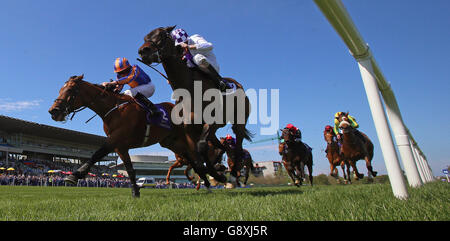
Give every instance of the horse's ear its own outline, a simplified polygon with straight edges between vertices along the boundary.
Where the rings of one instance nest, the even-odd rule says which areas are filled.
[[[82,80],[84,78],[84,74],[83,74],[79,76],[75,76],[71,79],[76,82]]]
[[[173,31],[175,29],[176,25],[172,26],[170,26],[165,28],[165,30],[169,33]]]

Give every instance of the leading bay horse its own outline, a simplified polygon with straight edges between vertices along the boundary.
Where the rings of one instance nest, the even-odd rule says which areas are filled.
[[[181,125],[173,125],[171,130],[153,124],[147,125],[146,113],[132,97],[112,92],[99,85],[92,84],[83,80],[83,75],[79,76],[72,76],[59,91],[59,96],[54,102],[49,111],[53,120],[58,121],[64,121],[70,113],[75,113],[86,107],[92,110],[103,119],[104,131],[107,136],[106,140],[102,147],[94,153],[90,160],[86,162],[76,171],[65,179],[66,182],[76,184],[78,180],[84,178],[92,167],[105,156],[110,153],[115,151],[124,163],[132,185],[132,193],[133,197],[139,197],[140,193],[139,188],[136,184],[136,173],[132,165],[128,150],[134,148],[149,146],[158,143],[163,147],[167,148],[188,158],[194,157],[194,150],[187,149],[186,139]],[[161,104],[169,113],[174,105],[171,103],[166,102]],[[200,167],[193,167],[205,172]]]
[[[236,136],[237,147],[234,151],[234,159],[238,160],[242,159],[242,143],[244,139],[251,141],[252,134],[246,129],[246,125],[250,112],[250,103],[243,89],[242,85],[232,78],[225,78],[228,82],[233,83],[236,87],[236,95],[222,95],[213,82],[210,76],[201,71],[197,68],[189,68],[183,59],[184,51],[180,46],[175,46],[175,42],[169,34],[176,26],[170,27],[161,27],[153,30],[145,36],[143,44],[138,51],[143,63],[149,65],[153,63],[162,63],[164,69],[166,73],[171,87],[175,93],[180,93],[180,91],[187,91],[192,98],[188,99],[177,99],[177,104],[182,103],[183,109],[187,114],[183,116],[184,120],[189,119],[190,121],[183,122],[187,142],[190,148],[197,150],[197,155],[194,161],[200,160],[207,165],[208,173],[214,177],[217,181],[226,182],[225,176],[219,176],[210,162],[207,161],[208,146],[207,141],[212,141],[215,146],[230,152],[232,151],[221,145],[215,134],[218,129],[224,126],[230,121],[232,124],[232,129]],[[211,108],[210,104],[216,104],[219,103],[213,111],[214,121],[205,121],[202,115],[206,107]],[[203,96],[207,90],[212,94],[211,90],[216,90],[220,99],[203,100]],[[194,80],[201,80],[201,90],[194,92],[195,86]],[[227,113],[227,101],[231,101],[228,105],[229,109],[233,108],[233,112]],[[231,175],[237,176],[237,170],[232,170]],[[205,182],[205,186],[208,181],[202,178]]]
[[[283,163],[289,175],[294,182],[296,186],[301,186],[304,178],[305,178],[305,173],[304,168],[306,164],[309,174],[309,180],[312,186],[313,184],[313,179],[312,172],[313,160],[312,153],[306,146],[303,142],[296,141],[294,136],[288,128],[282,129],[281,139],[282,143],[279,144],[279,154],[282,155]]]
[[[359,173],[356,166],[356,161],[364,159],[366,162],[366,166],[368,170],[368,177],[376,177],[377,172],[373,170],[371,163],[373,156],[374,152],[374,148],[373,144],[367,135],[353,128],[348,120],[348,111],[347,113],[343,113],[338,117],[339,125],[340,130],[342,130],[343,136],[341,150],[341,152],[344,158],[344,161],[349,162],[353,169],[355,173],[356,179],[360,179],[364,177],[364,175]]]
[[[336,140],[336,136],[332,128],[328,129],[325,129],[323,135],[324,133],[324,138],[327,143],[327,147],[325,151],[330,164],[330,176],[331,176],[335,177],[339,182],[339,176],[337,166],[341,166],[344,178],[346,183],[350,183],[351,181],[350,171],[350,167],[348,162],[344,161],[344,158],[340,152],[340,149],[337,141]],[[345,170],[345,165],[347,168],[347,173]]]

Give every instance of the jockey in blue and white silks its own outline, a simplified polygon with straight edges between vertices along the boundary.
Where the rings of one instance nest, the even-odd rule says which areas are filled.
[[[222,78],[219,74],[220,68],[217,62],[215,54],[213,52],[213,44],[207,41],[201,36],[199,34],[195,34],[189,37],[185,30],[181,29],[176,29],[171,32],[171,35],[175,42],[175,46],[180,46],[185,49],[185,58],[187,62],[188,67],[192,68],[197,67],[204,72],[210,76],[215,82],[218,88],[223,91],[226,89],[226,85]]]

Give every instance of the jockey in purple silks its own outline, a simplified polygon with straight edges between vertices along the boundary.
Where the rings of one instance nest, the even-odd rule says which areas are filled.
[[[221,91],[225,91],[227,86],[223,79],[219,74],[220,69],[216,59],[216,57],[212,50],[213,50],[213,46],[211,42],[206,41],[203,37],[197,34],[190,36],[182,29],[176,29],[171,32],[171,35],[175,42],[175,46],[180,46],[185,49],[185,53],[184,58],[187,62],[188,67],[192,68],[197,67],[202,71],[212,78],[215,84]]]

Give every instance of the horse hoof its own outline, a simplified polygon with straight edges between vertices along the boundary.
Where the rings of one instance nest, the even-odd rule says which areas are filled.
[[[231,183],[226,183],[225,188],[227,189],[231,189],[235,188],[233,184]]]
[[[132,194],[133,198],[140,198],[140,192],[139,191],[135,192],[137,191],[133,191]]]
[[[78,180],[75,176],[71,175],[70,175],[64,179],[65,182],[69,184],[76,185],[77,185],[78,181]]]

